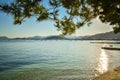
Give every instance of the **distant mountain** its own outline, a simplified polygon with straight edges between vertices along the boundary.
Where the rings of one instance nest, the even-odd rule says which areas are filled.
[[[8,38],[4,36],[0,37],[0,40],[120,40],[120,33],[116,34],[115,34],[112,32],[105,32],[107,33],[102,33],[93,35],[89,36],[91,35],[85,36],[78,36],[80,37],[72,36],[66,36],[64,37],[56,35],[58,36],[44,36],[46,37],[40,36],[36,36],[24,38],[11,38],[13,39],[9,38]]]
[[[34,37],[29,37],[25,39],[34,40],[41,40],[45,38],[46,37],[40,36],[32,36]]]
[[[0,39],[1,40],[8,40],[9,38],[5,36],[1,36]]]
[[[116,34],[113,32],[106,32],[106,33],[94,34],[96,35],[89,36],[85,36],[76,38],[76,39],[81,40],[120,40],[120,33]]]
[[[46,37],[40,36],[32,36],[34,37],[21,38],[14,38],[11,40],[63,40],[67,39],[67,38],[59,36],[44,36]]]
[[[46,37],[38,36],[34,36],[32,37],[20,38],[12,38],[12,40],[41,40],[45,38]]]
[[[43,39],[46,40],[63,40],[67,39],[67,38],[60,36],[49,36]]]

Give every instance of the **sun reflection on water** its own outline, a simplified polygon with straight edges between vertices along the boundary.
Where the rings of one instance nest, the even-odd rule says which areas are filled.
[[[100,74],[101,74],[107,71],[108,69],[108,57],[105,51],[106,50],[101,49],[101,51],[100,56],[98,62],[99,60],[97,69]]]

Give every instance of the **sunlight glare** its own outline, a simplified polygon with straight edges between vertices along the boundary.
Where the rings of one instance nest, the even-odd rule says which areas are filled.
[[[97,70],[98,70],[100,74],[101,72],[101,74],[107,71],[108,69],[108,57],[105,51],[106,50],[101,49],[101,53],[100,54],[98,66]]]

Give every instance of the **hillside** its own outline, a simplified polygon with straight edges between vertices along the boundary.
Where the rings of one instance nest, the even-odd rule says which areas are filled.
[[[113,32],[106,32],[106,33],[94,34],[96,35],[88,36],[84,36],[76,38],[76,39],[81,40],[120,40],[120,33],[116,34]]]
[[[8,40],[9,38],[5,36],[1,36],[0,39],[1,40]]]

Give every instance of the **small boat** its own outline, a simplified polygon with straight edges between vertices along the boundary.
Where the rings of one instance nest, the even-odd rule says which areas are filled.
[[[102,47],[102,49],[113,50],[120,50],[120,48],[110,47]]]

